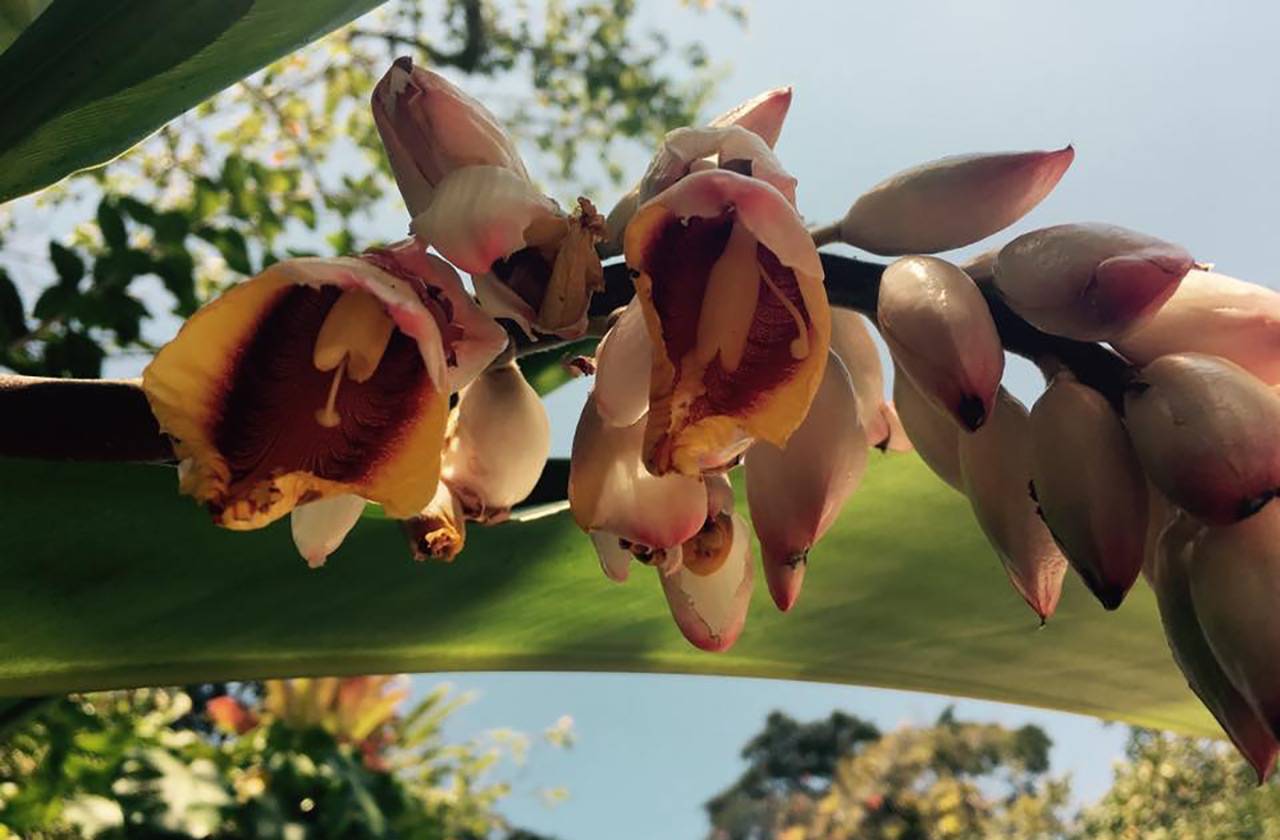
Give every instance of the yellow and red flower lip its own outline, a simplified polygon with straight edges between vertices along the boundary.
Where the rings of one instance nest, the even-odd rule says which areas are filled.
[[[624,247],[627,264],[635,271],[637,295],[654,349],[650,385],[650,409],[645,442],[645,465],[657,475],[672,471],[695,475],[722,468],[758,438],[781,447],[804,418],[825,369],[831,329],[820,258],[798,213],[782,194],[765,182],[726,170],[708,170],[691,174],[641,207],[628,227]]]
[[[359,258],[301,258],[278,263],[198,311],[144,371],[143,386],[161,428],[174,439],[180,465],[181,489],[209,507],[219,525],[239,529],[259,528],[304,503],[347,493],[383,504],[390,516],[409,517],[427,504],[435,490],[451,379],[438,305],[433,312],[425,279],[396,277]],[[481,366],[481,359],[463,352],[466,336],[454,336],[455,355]],[[489,334],[483,355],[495,355],[502,348]],[[452,334],[461,317],[442,325]],[[450,308],[461,315],[470,299]]]

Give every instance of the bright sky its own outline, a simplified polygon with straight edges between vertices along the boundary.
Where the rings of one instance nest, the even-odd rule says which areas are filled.
[[[678,26],[674,40],[701,39],[728,71],[711,113],[780,83],[795,85],[793,108],[777,152],[799,182],[800,209],[815,223],[836,219],[859,192],[898,170],[945,154],[1076,145],[1077,161],[1051,197],[1012,232],[1067,221],[1103,221],[1126,225],[1179,242],[1226,273],[1274,286],[1278,282],[1273,253],[1280,212],[1280,170],[1274,157],[1280,128],[1280,53],[1274,47],[1280,12],[1265,3],[1123,3],[1107,0],[1043,3],[1014,0],[855,3],[844,0],[751,0],[751,23],[745,32],[718,15],[695,16],[678,9],[676,0],[654,0],[643,8],[657,26]],[[516,792],[504,809],[515,822],[568,840],[642,840],[702,837],[707,827],[701,804],[740,772],[739,749],[774,707],[801,719],[823,717],[838,707],[889,728],[904,721],[928,725],[951,700],[900,692],[767,681],[613,675],[449,675],[460,689],[478,691],[478,700],[450,723],[450,737],[467,737],[497,726],[537,733],[566,713],[575,719],[579,744],[566,754],[539,748],[515,778]],[[1073,774],[1077,799],[1087,801],[1106,788],[1125,733],[1087,718],[961,700],[960,717],[1045,726],[1054,741],[1053,770]],[[586,383],[563,389],[550,400],[556,453],[566,455]],[[1023,399],[1035,396],[1038,378],[1026,364],[1011,367],[1010,384]],[[563,784],[569,800],[549,809],[535,791]],[[135,373],[140,364],[133,359],[113,366],[114,374]],[[443,678],[435,675],[417,680],[423,689]],[[627,161],[637,175],[644,159]]]

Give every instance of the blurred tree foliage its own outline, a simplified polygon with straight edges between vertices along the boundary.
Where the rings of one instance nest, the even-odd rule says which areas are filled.
[[[269,837],[274,838],[397,837],[429,840],[495,838],[537,840],[538,835],[510,826],[496,809],[510,787],[493,776],[501,760],[524,761],[530,739],[512,732],[496,733],[485,742],[447,743],[440,732],[444,721],[465,699],[451,698],[446,688],[437,689],[404,715],[397,714],[407,690],[383,677],[278,681],[213,696],[199,712],[185,691],[160,689],[75,696],[49,703],[0,740],[0,837]],[[561,722],[545,732],[545,741],[557,747],[571,744],[572,732]]]
[[[404,55],[459,79],[537,151],[534,170],[552,173],[552,191],[591,168],[601,182],[619,182],[618,149],[629,142],[649,146],[669,128],[692,123],[710,93],[715,74],[701,44],[673,44],[661,31],[641,29],[637,0],[543,0],[531,3],[499,3],[492,0],[391,0],[385,6],[263,70],[176,120],[120,159],[41,193],[38,212],[53,217],[93,215],[63,241],[54,241],[20,265],[9,248],[0,248],[0,367],[27,374],[98,376],[107,354],[152,352],[142,326],[166,297],[172,313],[185,318],[218,289],[283,257],[308,253],[344,253],[373,244],[357,230],[383,200],[399,203],[367,105],[371,89],[394,57]],[[694,12],[716,9],[741,21],[742,8],[724,0],[682,0]],[[157,281],[168,294],[140,292],[142,279]],[[398,237],[402,228],[372,234],[382,240]],[[0,247],[13,227],[0,219]]]

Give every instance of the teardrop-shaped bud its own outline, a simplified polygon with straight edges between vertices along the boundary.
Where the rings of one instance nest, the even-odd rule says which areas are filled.
[[[661,574],[660,579],[673,617],[684,636],[696,647],[713,652],[725,651],[732,646],[743,629],[754,581],[754,570],[749,529],[740,515],[723,513],[711,520],[681,547],[682,564],[669,574]]]
[[[1056,609],[1067,564],[1037,512],[1029,491],[1032,464],[1030,422],[1025,406],[1000,388],[989,422],[975,433],[959,436],[959,454],[965,490],[979,525],[999,556],[1014,587],[1044,623]]]
[[[1058,150],[954,156],[933,161],[892,176],[858,198],[840,224],[841,239],[846,243],[883,256],[946,251],[976,242],[1016,222],[1038,204],[1054,188],[1074,158],[1074,149],[1070,146]]]
[[[656,475],[674,471],[692,475],[723,469],[759,438],[781,446],[803,419],[823,374],[830,340],[830,309],[822,282],[822,263],[799,215],[777,190],[757,179],[724,170],[693,173],[640,208],[627,230],[625,248],[653,348],[645,463]]]
[[[771,148],[775,146],[790,106],[792,97],[792,88],[787,86],[768,90],[734,107],[710,121],[707,126],[715,128],[731,125],[737,125],[757,135]]]
[[[752,523],[761,545],[763,567],[772,598],[781,611],[790,610],[799,594],[810,548],[825,534],[865,472],[869,445],[859,419],[859,401],[841,359],[832,353],[822,382],[804,421],[782,449],[765,442],[755,444],[745,456],[747,491]]]
[[[630,566],[635,558],[633,554],[617,535],[598,530],[590,532],[589,536],[591,540],[604,574],[611,580],[618,583],[624,582],[628,579]]]
[[[896,260],[882,274],[877,310],[881,332],[896,363],[925,397],[969,431],[979,428],[989,416],[1004,368],[1003,348],[985,300],[973,281],[957,267],[936,257],[916,256]]]
[[[536,391],[526,382],[517,365],[512,362],[488,370],[462,391],[458,404],[451,414],[442,457],[442,478],[462,504],[468,518],[483,522],[496,522],[506,518],[512,506],[523,500],[532,490],[543,470],[550,450],[550,426],[545,407]]]
[[[568,493],[571,511],[576,522],[585,532],[604,530],[639,546],[655,549],[677,546],[697,533],[707,519],[707,491],[701,478],[678,475],[653,476],[643,465],[641,457],[646,417],[626,427],[609,425],[600,415],[593,398],[588,398],[579,421],[573,444]]]
[[[414,65],[406,56],[396,60],[375,88],[372,97],[372,112],[394,175],[411,216],[418,216],[430,202],[434,189],[449,173],[462,167],[478,165],[504,167],[527,181],[525,167],[512,141],[496,118],[480,103],[434,72]]]
[[[1115,226],[1096,224],[1065,224],[1032,231],[1009,242],[996,256],[994,282],[1014,312],[1046,332],[1086,341],[1108,340],[1134,328],[1150,318],[1173,295],[1182,279],[1193,266],[1192,256],[1181,247],[1147,235]]]
[[[1233,525],[1208,528],[1195,542],[1189,570],[1191,596],[1206,639],[1227,676],[1275,736],[1280,738],[1280,668],[1275,667],[1280,651],[1280,612],[1275,608],[1280,601],[1280,505],[1270,505],[1254,516]]]
[[[911,452],[915,447],[907,435],[894,402],[890,401],[883,404],[881,408],[881,414],[889,431],[889,437],[876,446],[882,451],[891,452]]]
[[[960,432],[952,419],[924,398],[905,374],[895,368],[893,384],[894,405],[906,435],[927,466],[940,478],[955,489],[964,492],[964,487],[959,455]]]
[[[318,568],[324,565],[329,555],[335,551],[358,521],[366,505],[365,500],[355,495],[343,494],[298,506],[291,513],[291,530],[295,546],[310,568]]]
[[[593,392],[597,408],[604,419],[614,425],[631,426],[649,410],[649,379],[652,366],[652,345],[639,300],[633,298],[600,342],[596,354],[596,371]]]
[[[1171,502],[1209,524],[1227,524],[1254,513],[1280,490],[1280,395],[1238,366],[1218,357],[1189,353],[1165,355],[1143,368],[1124,396],[1126,423],[1141,464],[1153,483]]]
[[[466,534],[466,519],[461,503],[442,480],[433,498],[417,515],[403,521],[403,525],[414,559],[421,562],[431,560],[443,562],[452,562],[464,547]]]
[[[833,307],[831,315],[831,347],[844,365],[852,382],[860,404],[859,416],[868,441],[872,446],[887,447],[891,431],[889,424],[890,415],[885,405],[885,387],[879,350],[873,340],[865,318],[854,310]]]
[[[1239,365],[1269,385],[1280,384],[1280,293],[1268,288],[1209,271],[1192,270],[1185,277],[1172,297],[1144,324],[1111,341],[1113,346],[1134,364],[1145,365],[1163,355],[1179,352],[1196,352],[1220,356]]]
[[[1095,597],[1109,610],[1117,608],[1140,573],[1143,564],[1147,498],[1146,480],[1120,419],[1102,394],[1061,373],[1035,404],[1029,417],[1032,442],[1032,479],[1041,514],[1055,540]]]
[[[1260,784],[1274,771],[1278,746],[1271,731],[1232,683],[1215,656],[1204,634],[1192,597],[1189,570],[1193,540],[1204,527],[1184,516],[1162,531],[1158,541],[1149,578],[1156,597],[1164,633],[1174,660],[1193,691],[1218,722],[1241,754],[1255,769]]]
[[[995,260],[1000,249],[997,247],[983,252],[972,257],[960,264],[960,268],[968,274],[974,282],[980,285],[994,281]]]

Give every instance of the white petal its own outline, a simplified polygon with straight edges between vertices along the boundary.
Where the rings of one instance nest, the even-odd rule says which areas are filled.
[[[879,350],[872,337],[865,318],[854,311],[833,306],[831,313],[831,348],[845,365],[859,400],[861,422],[870,445],[881,446],[889,440],[891,431],[885,409],[885,387]]]
[[[632,553],[621,545],[618,536],[604,531],[591,531],[589,535],[599,560],[603,573],[610,579],[620,584],[628,579],[630,566],[634,559]]]
[[[1173,295],[1148,322],[1112,340],[1113,346],[1133,363],[1145,365],[1162,355],[1178,352],[1196,352],[1220,356],[1239,365],[1270,385],[1280,384],[1280,292],[1213,272],[1192,270],[1184,278]]]
[[[593,393],[600,415],[612,425],[629,426],[635,423],[648,411],[650,374],[652,363],[652,345],[639,300],[633,298],[600,343],[596,355],[596,375]]]
[[[428,208],[413,219],[412,231],[427,244],[433,246],[451,263],[472,274],[482,274],[489,271],[493,263],[526,246],[526,232],[535,224],[548,225],[563,217],[554,201],[543,195],[525,179],[508,169],[490,166],[469,166],[451,172],[438,184]]]
[[[750,165],[749,176],[767,182],[780,192],[790,203],[795,204],[796,180],[785,171],[780,162],[759,136],[737,125],[715,128],[678,128],[668,133],[660,150],[640,182],[638,200],[641,205],[685,177],[698,171],[714,171],[697,164],[707,158],[714,156],[718,165],[722,166],[731,161],[747,161]]]
[[[537,312],[510,287],[503,283],[489,271],[484,273],[473,275],[472,280],[476,292],[476,296],[483,310],[495,318],[512,320],[531,339],[537,339],[531,325],[537,318]]]
[[[714,474],[704,477],[708,499],[707,518],[712,519],[722,513],[732,513],[735,506],[735,499],[733,487],[727,476],[723,474]]]
[[[881,331],[897,364],[924,396],[968,430],[977,429],[989,415],[1004,367],[1003,348],[982,293],[968,276],[956,266],[934,257],[906,257],[893,262],[882,275],[877,310]]]
[[[768,90],[738,105],[708,122],[708,127],[720,127],[730,125],[740,126],[756,134],[771,148],[775,146],[790,106],[792,95],[792,88],[788,86]]]
[[[673,473],[659,477],[647,472],[641,461],[645,417],[629,427],[610,426],[600,415],[592,398],[588,398],[579,421],[573,444],[569,485],[569,500],[575,521],[584,531],[605,530],[644,547],[663,548],[678,545],[697,533],[704,523],[707,509],[707,492],[702,479]]]
[[[311,569],[323,566],[328,556],[335,551],[358,521],[365,507],[365,500],[355,495],[341,494],[296,507],[291,513],[291,531],[296,548]]]
[[[963,480],[959,457],[960,431],[952,419],[929,402],[900,370],[896,370],[893,383],[895,408],[906,435],[927,466],[950,486],[964,493]]]
[[[892,256],[944,251],[976,242],[1012,224],[1036,206],[1055,186],[1075,156],[1071,146],[1055,151],[967,155],[945,158],[896,174],[856,200],[841,224],[842,241],[877,254]]]
[[[709,575],[701,575],[684,566],[672,574],[661,576],[662,586],[674,619],[682,632],[691,643],[702,649],[715,652],[727,650],[736,641],[744,625],[754,581],[754,565],[751,553],[749,529],[740,515],[732,514],[732,543],[727,557],[719,568]]]
[[[1157,488],[1173,503],[1209,524],[1227,524],[1254,512],[1280,490],[1280,395],[1238,366],[1220,357],[1189,353],[1164,355],[1142,369],[1138,379],[1124,397],[1127,428],[1142,466]]]
[[[1085,341],[1108,340],[1148,320],[1176,290],[1179,282],[1194,264],[1190,255],[1179,246],[1120,227],[1096,224],[1068,224],[1041,229],[1022,235],[1003,247],[997,255],[994,272],[995,283],[1004,298],[1017,313],[1044,331]]]
[[[751,448],[744,459],[751,520],[761,545],[763,565],[771,594],[780,610],[790,610],[798,596],[809,549],[825,534],[860,481],[867,463],[868,443],[859,418],[859,402],[842,362],[833,353],[805,420],[792,435],[784,450],[762,441]]]
[[[481,521],[500,520],[532,491],[545,466],[550,449],[550,427],[546,409],[536,391],[527,383],[516,365],[512,363],[487,370],[462,392],[448,431],[442,456],[441,476],[461,502],[469,517]]]

